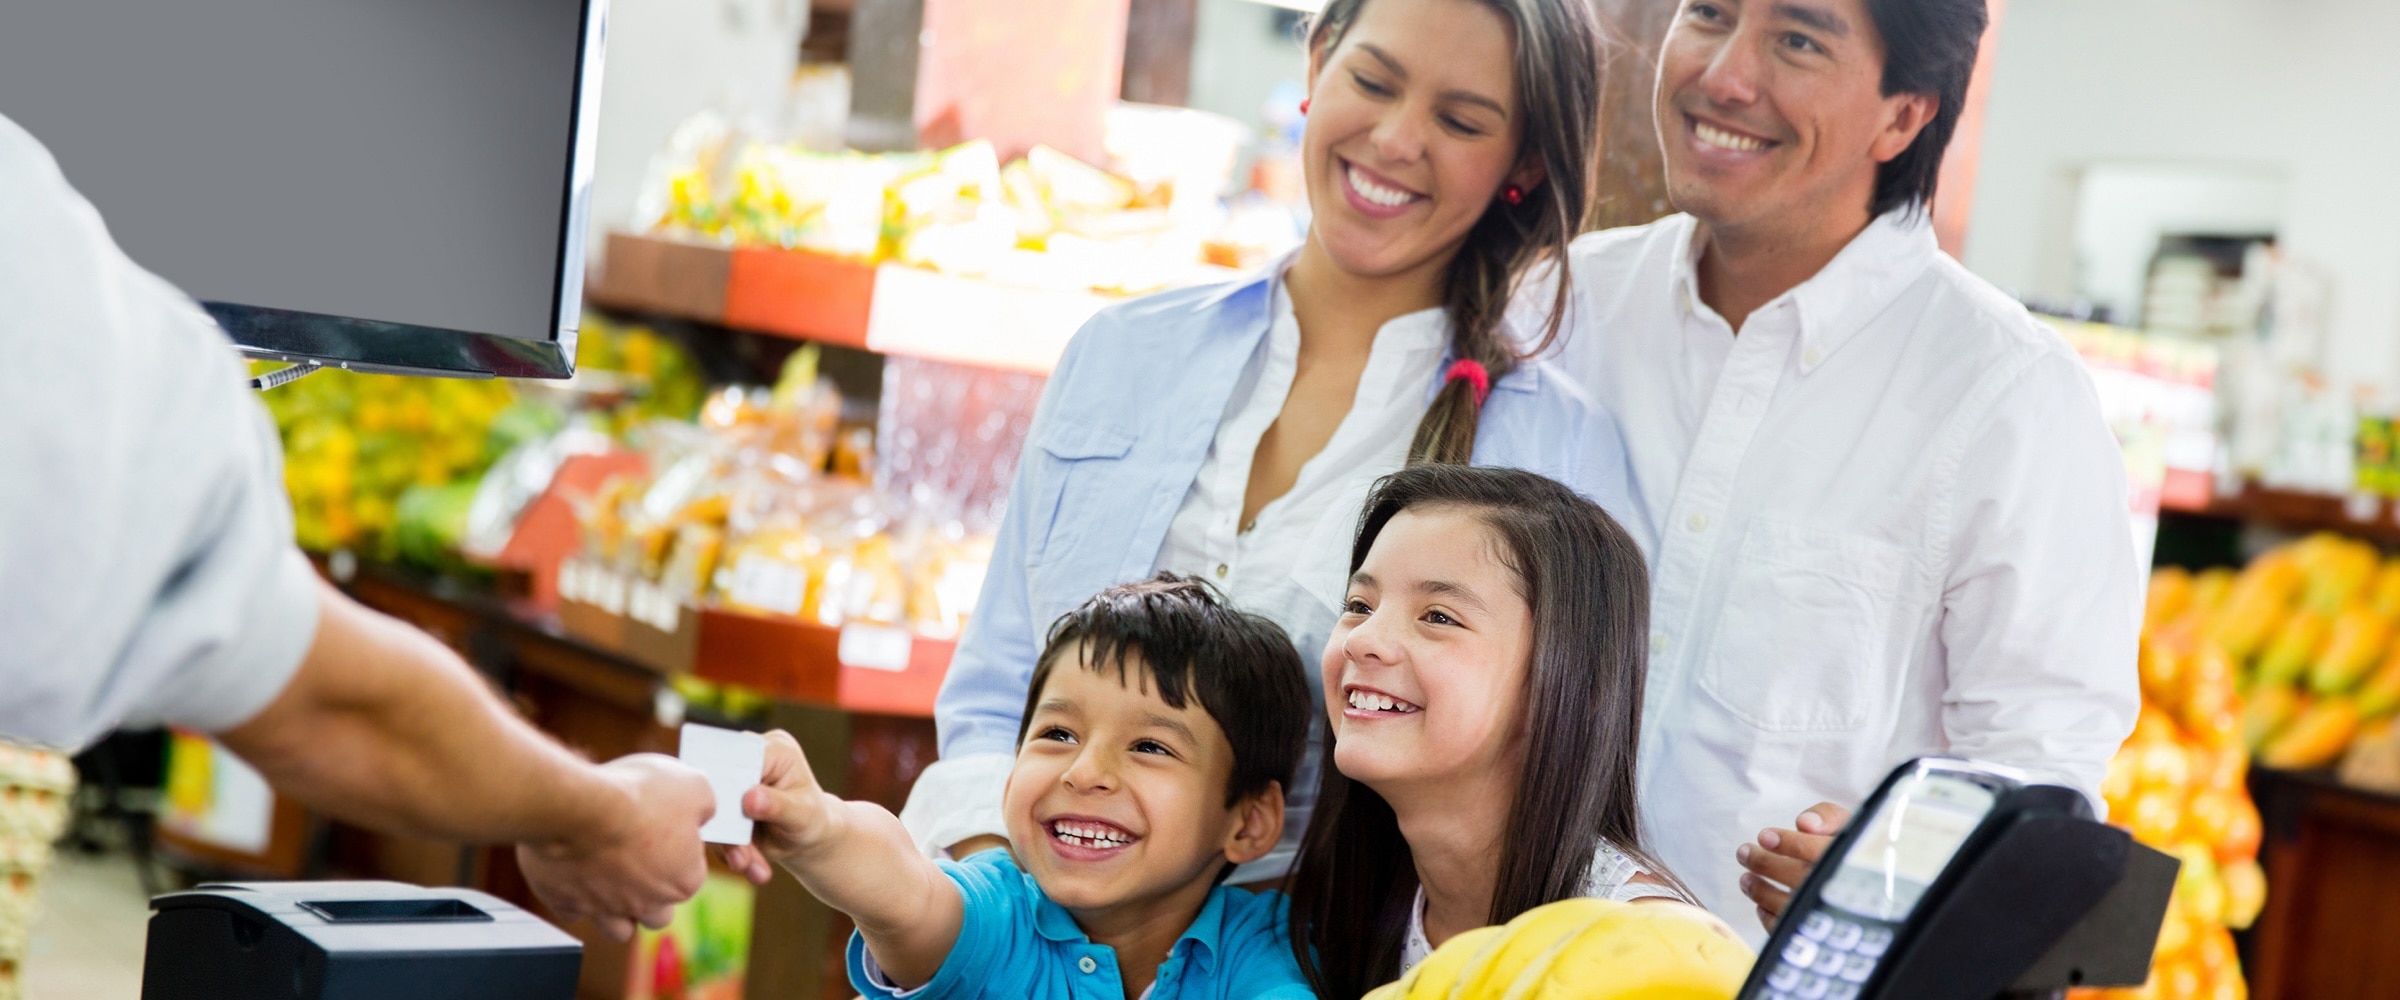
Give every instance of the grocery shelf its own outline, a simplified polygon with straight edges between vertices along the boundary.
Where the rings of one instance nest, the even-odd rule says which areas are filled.
[[[2162,503],[2162,510],[2269,525],[2297,532],[2324,530],[2356,537],[2389,547],[2400,547],[2400,507],[2389,498],[2341,496],[2271,488],[2249,482],[2239,494],[2212,496],[2204,504]]]
[[[798,704],[881,715],[928,719],[956,644],[915,635],[907,628],[861,623],[835,626],[711,607],[692,607],[658,586],[569,559],[559,574],[558,620],[568,635],[662,674],[688,673],[709,682],[732,685]]]
[[[893,264],[880,264],[774,247],[730,247],[618,231],[609,235],[604,266],[585,291],[590,301],[607,308],[663,314],[760,333],[989,368],[1047,374],[1080,324],[1111,300],[1092,292],[1024,287]]]

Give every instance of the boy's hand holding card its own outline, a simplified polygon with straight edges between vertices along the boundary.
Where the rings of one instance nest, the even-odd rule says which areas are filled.
[[[761,886],[772,878],[773,865],[823,840],[831,825],[833,809],[841,802],[822,790],[797,742],[788,732],[778,730],[763,734],[739,734],[756,742],[758,755],[748,769],[749,782],[731,793],[732,812],[742,818],[742,839],[737,842],[703,838],[728,845],[721,853],[729,866]],[[710,771],[712,786],[725,794],[714,771]]]

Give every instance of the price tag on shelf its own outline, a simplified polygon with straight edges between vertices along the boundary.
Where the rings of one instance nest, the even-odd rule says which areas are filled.
[[[913,643],[911,631],[901,627],[864,624],[849,624],[842,627],[839,638],[838,659],[844,666],[903,673],[909,665]]]
[[[664,587],[644,582],[635,582],[632,587],[628,600],[628,613],[633,619],[661,632],[674,633],[680,624],[681,605],[673,593]]]
[[[807,580],[802,568],[753,554],[746,555],[736,564],[728,594],[733,602],[786,615],[797,615],[802,605]]]

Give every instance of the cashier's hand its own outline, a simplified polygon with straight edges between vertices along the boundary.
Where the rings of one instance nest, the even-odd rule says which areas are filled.
[[[1771,932],[1790,899],[1791,892],[1801,884],[1836,836],[1852,817],[1848,809],[1829,803],[1819,803],[1800,814],[1793,829],[1772,828],[1761,831],[1755,844],[1741,844],[1736,850],[1737,861],[1747,870],[1740,878],[1741,890],[1756,904],[1761,924]]]
[[[699,830],[715,812],[715,799],[705,776],[676,759],[658,754],[635,754],[599,766],[600,773],[623,794],[621,802],[609,805],[615,819],[599,824],[585,837],[563,843],[519,845],[518,862],[536,895],[563,923],[590,918],[613,940],[631,940],[636,922],[656,930],[667,926],[674,906],[694,896],[706,877],[707,861]]]
[[[776,863],[807,851],[828,837],[839,799],[823,791],[796,739],[784,730],[765,733],[766,751],[761,784],[745,794],[742,803],[745,814],[755,822],[752,844],[724,847],[721,853],[727,865],[759,886],[771,881]]]

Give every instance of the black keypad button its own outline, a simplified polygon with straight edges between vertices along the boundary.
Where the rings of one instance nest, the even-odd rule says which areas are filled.
[[[1833,948],[1845,951],[1851,951],[1857,948],[1862,941],[1865,928],[1856,923],[1847,921],[1839,921],[1834,923],[1824,941]]]
[[[1835,919],[1822,912],[1812,912],[1806,916],[1798,931],[1799,936],[1816,941],[1824,941],[1836,925]]]

